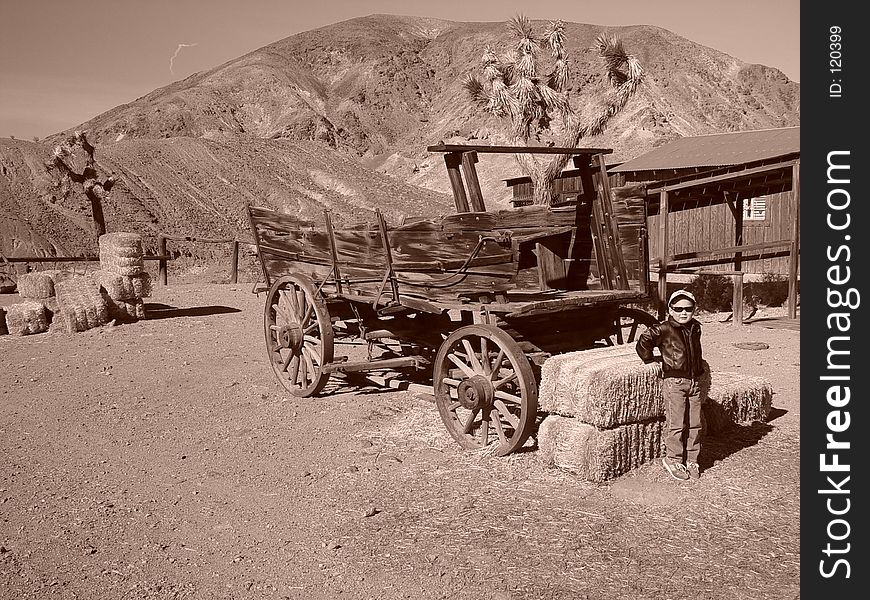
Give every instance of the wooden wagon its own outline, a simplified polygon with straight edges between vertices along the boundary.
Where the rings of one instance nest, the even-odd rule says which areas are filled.
[[[505,455],[523,446],[535,427],[540,364],[553,354],[634,340],[638,327],[654,322],[652,315],[625,305],[649,299],[645,193],[637,187],[611,190],[604,168],[604,149],[462,146],[441,144],[428,150],[444,153],[458,213],[438,219],[415,219],[390,225],[379,211],[375,223],[336,228],[328,211],[322,223],[307,222],[270,209],[248,206],[250,224],[261,263],[267,297],[264,318],[266,349],[274,374],[289,392],[302,398],[320,394],[332,373],[408,369],[430,377],[437,406],[450,435],[465,449],[487,447],[496,454]],[[582,188],[552,205],[486,212],[475,169],[479,152],[529,152],[570,154],[581,173]],[[335,353],[341,344],[367,345],[366,358],[353,360]]]

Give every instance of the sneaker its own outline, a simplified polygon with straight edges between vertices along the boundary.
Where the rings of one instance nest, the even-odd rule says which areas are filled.
[[[685,467],[690,479],[697,480],[700,476],[700,469],[698,463],[694,462],[687,462]]]
[[[662,463],[664,468],[674,479],[681,480],[689,480],[689,474],[683,464],[672,461],[666,457],[662,457]]]

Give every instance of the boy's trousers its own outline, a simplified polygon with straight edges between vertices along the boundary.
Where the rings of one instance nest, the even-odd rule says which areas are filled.
[[[678,463],[689,462],[697,462],[704,428],[699,380],[685,378],[671,377],[663,379],[663,392],[666,415],[665,433],[665,445],[668,459]]]

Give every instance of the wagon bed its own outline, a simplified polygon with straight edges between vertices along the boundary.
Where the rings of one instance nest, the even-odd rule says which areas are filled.
[[[465,448],[495,445],[499,455],[518,449],[531,433],[537,408],[538,366],[551,354],[633,339],[640,325],[649,323],[653,317],[624,305],[648,299],[645,194],[637,186],[610,190],[600,150],[561,149],[580,154],[574,159],[583,176],[583,190],[559,207],[534,206],[502,211],[470,210],[484,208],[475,175],[476,149],[442,146],[454,191],[458,213],[435,219],[416,219],[390,225],[379,211],[373,222],[335,228],[328,210],[320,222],[308,221],[262,207],[247,207],[268,293],[264,321],[267,349],[274,372],[290,392],[303,397],[319,393],[332,373],[392,369],[431,370],[436,402],[450,433]],[[354,361],[333,354],[336,343],[366,343],[367,359]],[[599,174],[593,173],[593,157],[598,159]]]

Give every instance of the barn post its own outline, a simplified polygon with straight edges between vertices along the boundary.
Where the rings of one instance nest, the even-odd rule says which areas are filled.
[[[788,279],[789,283],[788,296],[788,317],[793,319],[797,317],[797,278],[799,263],[800,237],[800,163],[798,162],[792,166],[792,193],[794,208],[793,234],[789,257],[789,275]]]
[[[663,189],[660,193],[659,212],[659,251],[658,294],[660,302],[659,307],[659,319],[663,320],[667,315],[667,260],[668,238],[668,219],[669,211],[667,190]]]

